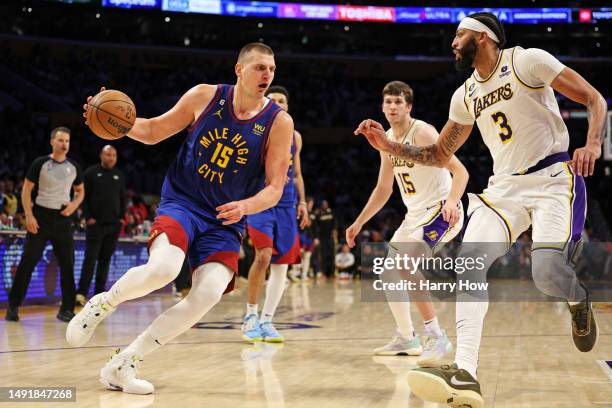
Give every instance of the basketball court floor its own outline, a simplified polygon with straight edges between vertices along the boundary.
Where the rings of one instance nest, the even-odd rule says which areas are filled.
[[[248,344],[240,340],[240,326],[244,313],[246,290],[242,287],[224,298],[198,325],[148,357],[140,374],[155,385],[155,394],[146,396],[131,395],[106,390],[98,381],[98,373],[115,346],[125,346],[160,313],[175,302],[170,294],[153,294],[143,299],[126,303],[98,328],[92,340],[86,347],[70,348],[64,338],[66,324],[55,319],[56,306],[33,306],[20,308],[21,322],[15,323],[0,320],[0,386],[76,386],[77,402],[17,404],[11,406],[132,407],[350,407],[436,407],[440,405],[423,402],[413,395],[406,381],[407,372],[415,366],[415,357],[374,357],[370,350],[387,342],[394,333],[394,325],[386,303],[361,303],[359,283],[325,284],[292,284],[288,288],[277,313],[277,326],[288,340],[282,345]],[[479,377],[486,407],[509,408],[552,408],[612,407],[612,370],[605,362],[612,359],[612,304],[595,304],[600,331],[599,343],[592,353],[582,354],[575,350],[570,337],[569,315],[563,304],[527,302],[519,303],[491,302],[485,324],[480,359]],[[440,320],[454,342],[454,303],[438,303],[437,309]],[[415,310],[413,318],[417,331],[422,331],[422,324]]]

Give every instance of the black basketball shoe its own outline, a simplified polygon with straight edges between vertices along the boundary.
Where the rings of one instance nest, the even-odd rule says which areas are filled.
[[[444,365],[438,368],[418,368],[411,371],[408,375],[408,383],[413,393],[423,400],[445,404],[451,407],[458,408],[482,408],[484,405],[479,383],[470,373],[463,369],[459,369],[455,363],[451,365]]]
[[[580,283],[586,293],[586,298],[578,304],[569,306],[569,308],[572,318],[572,337],[576,348],[582,352],[588,352],[592,350],[596,343],[598,338],[598,329],[592,309],[592,305],[590,301],[590,294],[588,288],[582,283]]]
[[[6,312],[5,320],[8,321],[12,321],[17,322],[19,321],[18,308],[12,308],[9,306]]]

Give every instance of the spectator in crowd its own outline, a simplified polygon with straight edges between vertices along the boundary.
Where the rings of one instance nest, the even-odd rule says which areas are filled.
[[[17,196],[15,193],[14,184],[13,180],[9,179],[5,181],[5,186],[3,195],[4,207],[4,212],[7,216],[11,217],[15,217],[16,213],[17,213],[19,204]]]
[[[341,252],[337,253],[335,259],[335,265],[338,271],[339,276],[340,280],[346,280],[351,279],[353,274],[355,270],[355,257],[351,251],[349,245],[345,243],[342,246]]]
[[[136,217],[131,213],[127,213],[126,216],[126,222],[125,222],[122,235],[126,236],[130,236],[137,235],[138,229],[138,224],[136,220]]]
[[[65,127],[57,127],[51,133],[52,154],[35,159],[27,173],[22,192],[22,198],[28,232],[25,241],[24,250],[9,293],[9,304],[6,315],[6,321],[19,321],[18,308],[25,297],[34,268],[42,256],[47,240],[51,241],[55,255],[60,266],[61,276],[62,299],[57,318],[68,323],[74,316],[75,297],[74,266],[74,244],[71,217],[83,200],[84,190],[80,165],[66,157],[70,146],[70,130]],[[37,195],[32,207],[32,190],[37,187]],[[70,200],[71,188],[74,188],[74,199]]]
[[[76,304],[85,305],[95,266],[97,261],[96,276],[94,294],[104,292],[111,258],[116,246],[122,226],[122,217],[126,210],[125,181],[123,173],[115,167],[117,162],[117,151],[112,145],[105,145],[100,154],[100,162],[88,168],[84,173],[83,178],[87,194],[83,203],[83,216],[86,221],[86,244],[85,257],[82,267],[76,298]]]
[[[148,219],[149,215],[149,211],[144,201],[140,195],[134,195],[132,199],[132,205],[129,206],[127,210],[128,214],[134,215],[135,221],[138,226]]]
[[[320,244],[321,266],[321,270],[324,278],[332,278],[335,271],[334,257],[338,234],[337,227],[337,221],[334,213],[328,204],[327,200],[323,200],[316,217],[316,222]]]
[[[5,208],[5,197],[4,193],[5,189],[5,183],[2,181],[0,181],[0,214],[5,213],[4,206]]]

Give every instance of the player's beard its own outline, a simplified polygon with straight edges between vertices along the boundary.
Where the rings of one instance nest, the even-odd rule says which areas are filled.
[[[457,49],[461,57],[455,63],[455,67],[457,71],[464,71],[470,68],[474,61],[477,49],[475,38],[471,38],[461,49]]]

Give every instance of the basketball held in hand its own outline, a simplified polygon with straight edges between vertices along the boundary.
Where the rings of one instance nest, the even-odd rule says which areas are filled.
[[[134,124],[136,119],[136,110],[134,104],[130,98],[122,92],[115,90],[104,90],[94,96],[88,104],[87,115],[87,123],[92,132],[101,138],[108,140],[113,140],[118,139],[124,136],[130,131]]]

